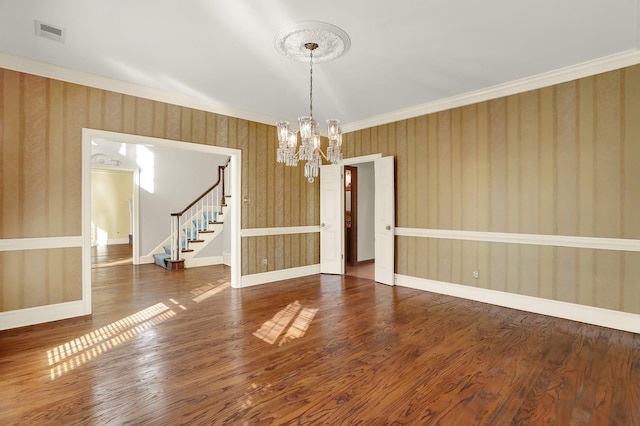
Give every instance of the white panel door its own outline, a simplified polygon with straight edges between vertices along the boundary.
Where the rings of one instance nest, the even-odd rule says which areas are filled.
[[[343,166],[339,165],[326,165],[321,167],[320,172],[320,265],[321,273],[334,274],[344,274],[344,262],[343,258],[344,240],[344,221],[343,170]]]
[[[389,285],[394,285],[394,243],[395,221],[395,185],[394,156],[380,158],[375,160],[375,215],[374,219],[375,225],[375,281]]]

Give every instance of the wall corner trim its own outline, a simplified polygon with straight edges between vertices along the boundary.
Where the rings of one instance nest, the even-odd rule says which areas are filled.
[[[396,285],[480,302],[575,321],[640,334],[640,315],[588,306],[510,293],[487,289],[396,274]]]

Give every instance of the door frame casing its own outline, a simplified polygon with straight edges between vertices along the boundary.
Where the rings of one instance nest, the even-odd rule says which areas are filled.
[[[375,160],[383,158],[382,152],[381,153],[373,154],[364,156],[354,157],[343,159],[339,164],[343,166],[348,166],[366,163],[375,163]],[[374,263],[376,260],[376,255],[374,252]],[[343,195],[344,193],[344,184],[342,187]],[[343,231],[344,233],[344,226]]]

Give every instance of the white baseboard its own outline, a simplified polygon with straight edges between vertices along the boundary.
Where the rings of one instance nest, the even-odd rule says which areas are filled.
[[[241,279],[242,282],[241,287],[248,287],[272,282],[312,275],[320,273],[320,265],[318,264],[275,271],[242,276]]]
[[[209,257],[197,258],[185,259],[185,268],[198,267],[205,266],[218,265],[223,263],[223,256],[211,256]]]
[[[480,288],[396,274],[396,285],[426,291],[443,294],[529,312],[551,316],[640,334],[640,315],[559,301]]]
[[[194,267],[216,265],[220,264],[225,264],[230,266],[230,254],[228,254],[229,258],[229,263],[224,263],[224,253],[223,256],[215,256],[199,258],[185,259],[185,267]],[[139,264],[153,264],[154,260],[152,256],[140,256],[139,260]]]
[[[222,262],[224,265],[231,266],[231,253],[227,253],[223,252],[222,255],[223,258],[223,262]]]
[[[32,325],[76,317],[90,314],[90,312],[85,312],[85,306],[83,300],[68,302],[37,307],[0,312],[0,330],[4,330]]]

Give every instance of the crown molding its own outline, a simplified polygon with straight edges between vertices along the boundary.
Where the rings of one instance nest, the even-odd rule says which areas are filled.
[[[440,100],[419,105],[358,121],[342,125],[343,133],[346,133],[412,118],[481,102],[566,82],[629,66],[640,64],[640,49],[632,49],[626,51],[589,61],[529,77],[524,78]]]
[[[342,125],[343,133],[351,132],[476,103],[537,89],[578,79],[640,63],[640,49],[631,49],[626,51],[552,71],[440,100],[403,109]],[[270,125],[280,120],[280,118],[243,110],[181,94],[161,90],[45,63],[6,53],[0,51],[0,67],[12,70],[129,95],[224,115]]]
[[[11,70],[86,86],[152,100],[205,111],[265,124],[274,125],[280,118],[234,108],[222,104],[204,100],[181,94],[175,93],[88,73],[5,53],[0,51],[0,67]]]

